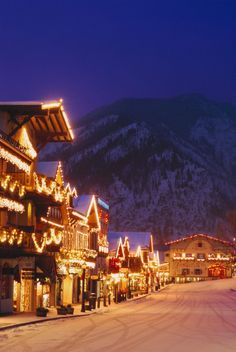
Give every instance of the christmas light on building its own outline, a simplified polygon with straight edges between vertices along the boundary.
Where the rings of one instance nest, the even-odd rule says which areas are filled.
[[[11,211],[20,212],[18,213],[23,213],[25,209],[23,204],[20,203],[0,196],[0,208],[7,208],[7,210]]]
[[[27,163],[23,161],[19,158],[14,155],[6,150],[4,148],[0,147],[0,158],[4,159],[6,161],[11,163],[28,174],[30,174],[30,167]]]
[[[0,187],[2,187],[5,191],[8,190],[12,193],[14,193],[17,189],[19,197],[21,197],[22,198],[25,194],[25,186],[21,185],[17,180],[13,180],[11,175],[1,175],[0,178]]]
[[[21,133],[19,141],[20,145],[21,145],[25,148],[25,152],[31,159],[35,159],[37,155],[37,153],[33,147],[33,146],[29,138],[28,134],[26,130],[27,129],[23,127]]]
[[[8,230],[0,229],[0,243],[7,243],[11,245],[15,244],[20,246],[23,240],[23,231],[20,231],[16,229]]]

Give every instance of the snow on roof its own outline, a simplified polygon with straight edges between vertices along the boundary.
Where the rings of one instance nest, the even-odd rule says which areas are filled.
[[[93,195],[81,195],[74,199],[74,206],[75,210],[86,216],[89,208],[89,206],[91,202]]]
[[[125,237],[128,237],[131,252],[132,251],[136,251],[139,245],[141,248],[148,247],[149,247],[150,243],[150,239],[151,233],[149,232],[109,232],[108,235],[108,239],[110,246],[111,250],[116,249],[119,241],[120,236],[124,242]]]
[[[54,100],[52,101],[44,101],[46,102],[38,101],[0,101],[0,106],[5,106],[3,105],[12,106],[19,106],[23,105],[30,106],[37,106],[45,104],[56,104],[59,102]]]
[[[59,161],[44,161],[42,162],[38,162],[36,167],[36,171],[40,174],[42,174],[49,177],[55,178],[56,176],[57,169]]]
[[[198,237],[203,238],[205,238],[211,240],[217,241],[223,244],[229,245],[230,246],[234,246],[234,244],[228,241],[222,240],[212,236],[210,236],[206,234],[193,234],[188,236],[175,240],[164,243],[167,245],[170,245],[176,243],[177,243],[191,239],[194,239]]]

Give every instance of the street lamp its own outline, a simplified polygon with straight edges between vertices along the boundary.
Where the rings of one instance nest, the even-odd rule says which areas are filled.
[[[85,279],[86,265],[82,265],[83,272],[82,275],[82,297],[81,312],[85,312],[85,294],[84,296],[85,290]]]

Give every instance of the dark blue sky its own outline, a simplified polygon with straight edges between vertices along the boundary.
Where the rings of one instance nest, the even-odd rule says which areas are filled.
[[[94,108],[122,97],[164,97],[185,93],[198,92],[214,98],[236,102],[236,0],[164,0],[160,1],[106,0],[61,0],[6,0],[0,2],[0,100],[64,98],[66,107],[74,119]]]

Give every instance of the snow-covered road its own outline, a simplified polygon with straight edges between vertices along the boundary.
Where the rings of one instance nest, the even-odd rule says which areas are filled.
[[[121,304],[105,313],[97,314],[91,316],[52,322],[24,327],[0,333],[0,351],[16,352],[28,352],[33,351],[41,352],[62,351],[70,352],[77,351],[81,352],[106,351],[112,352],[119,351],[140,351],[144,352],[151,351],[167,352],[171,351],[180,352],[219,352],[236,351],[236,279],[228,279],[209,282],[171,286],[161,292],[135,302]]]

